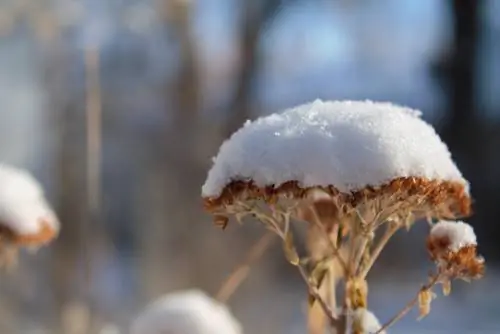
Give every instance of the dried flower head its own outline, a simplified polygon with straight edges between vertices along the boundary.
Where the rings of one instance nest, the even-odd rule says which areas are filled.
[[[131,327],[131,334],[162,334],[166,333],[171,334],[242,334],[241,326],[238,322],[231,314],[226,306],[214,300],[201,291],[195,290],[189,290],[169,294],[159,299],[146,308],[134,321]]]
[[[470,201],[467,183],[451,159],[449,151],[431,126],[424,122],[416,111],[386,103],[346,101],[324,102],[316,101],[249,122],[222,145],[201,191],[206,209],[216,215],[219,222],[221,217],[245,211],[247,204],[262,200],[269,205],[279,204],[300,206],[296,202],[316,203],[318,214],[336,218],[353,215],[353,208],[367,216],[380,214],[378,218],[386,220],[390,217],[411,221],[420,217],[454,218],[470,214]],[[319,199],[313,194],[319,190],[324,193]]]
[[[436,262],[438,269],[442,272],[443,280],[443,284],[448,285],[451,279],[459,278],[465,280],[476,279],[482,277],[484,273],[484,258],[477,255],[477,245],[476,236],[472,227],[461,221],[440,221],[433,226],[427,240],[427,247],[432,260]],[[445,291],[451,288],[446,286]]]
[[[37,181],[27,172],[10,166],[0,165],[0,238],[2,249],[6,252],[8,248],[29,247],[38,247],[48,243],[54,239],[58,234],[59,230],[59,222],[54,212],[48,203],[41,187]]]

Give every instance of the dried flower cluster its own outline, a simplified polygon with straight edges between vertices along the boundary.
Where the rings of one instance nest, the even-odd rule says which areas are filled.
[[[205,209],[212,214],[217,225],[225,228],[231,215],[241,222],[246,216],[255,218],[283,239],[285,256],[291,264],[297,267],[308,288],[309,300],[308,329],[310,334],[323,333],[326,326],[331,325],[339,333],[368,333],[371,329],[363,328],[362,317],[353,315],[367,314],[368,285],[366,277],[390,238],[400,229],[409,229],[417,219],[455,219],[469,215],[471,202],[468,183],[461,175],[452,160],[448,150],[431,127],[420,119],[418,112],[384,103],[362,102],[314,102],[249,122],[222,145],[202,190]],[[428,242],[433,259],[437,261],[440,275],[411,302],[425,304],[431,299],[426,293],[437,282],[447,284],[446,279],[479,277],[484,266],[475,253],[475,240],[450,252],[456,241],[440,231],[437,223]],[[295,247],[293,233],[295,220],[308,223],[307,254],[299,254]],[[343,302],[336,301],[335,286],[342,281],[344,285]],[[378,326],[377,332],[381,333],[402,315],[405,311],[383,326]]]
[[[477,255],[477,247],[476,236],[471,226],[461,221],[440,221],[433,226],[427,240],[427,248],[431,258],[435,263],[437,268],[437,272],[431,280],[431,285],[426,289],[422,289],[419,302],[422,316],[426,315],[430,310],[430,305],[432,293],[430,290],[435,283],[441,283],[443,287],[443,294],[448,296],[451,291],[451,281],[454,279],[461,279],[467,281],[481,278],[484,274],[484,258]]]

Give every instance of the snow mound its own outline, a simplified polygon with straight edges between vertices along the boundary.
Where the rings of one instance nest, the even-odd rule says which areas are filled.
[[[400,177],[420,177],[432,180],[453,181],[463,183],[468,192],[468,184],[453,161],[450,152],[432,127],[420,118],[421,112],[389,103],[366,101],[315,101],[248,122],[221,145],[218,155],[213,160],[213,165],[202,188],[202,197],[216,197],[220,195],[224,187],[232,181],[240,180],[245,181],[253,180],[257,186],[277,185],[294,180],[299,182],[302,187],[323,186],[332,185],[342,192],[356,191],[368,185],[378,186]]]
[[[359,308],[354,311],[353,317],[353,321],[356,326],[362,329],[363,334],[371,334],[375,333],[380,330],[382,326],[379,321],[377,317],[369,310],[365,308]],[[383,331],[379,334],[386,334],[386,331]]]
[[[26,171],[10,166],[4,164],[0,164],[0,224],[8,228],[18,235],[24,236],[31,235],[35,235],[41,232],[44,223],[55,232],[59,231],[59,222],[54,212],[48,203],[46,199],[42,188],[36,179]]]
[[[166,295],[150,305],[136,318],[132,325],[131,334],[161,334],[165,333],[174,334],[242,334],[242,330],[240,325],[227,308],[226,306],[212,299],[202,292],[197,290],[187,290]]]

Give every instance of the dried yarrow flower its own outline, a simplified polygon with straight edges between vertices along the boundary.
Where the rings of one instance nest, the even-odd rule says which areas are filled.
[[[427,240],[427,246],[430,256],[436,263],[443,279],[442,280],[444,284],[449,284],[449,280],[457,278],[467,280],[481,278],[484,273],[484,258],[477,255],[477,245],[476,236],[472,227],[464,222],[460,221],[455,222],[451,221],[440,221],[433,226]],[[445,289],[449,290],[449,287]]]

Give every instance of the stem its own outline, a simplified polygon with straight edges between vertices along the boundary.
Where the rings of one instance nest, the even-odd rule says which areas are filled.
[[[369,241],[369,237],[367,235],[363,235],[361,240],[357,248],[356,256],[355,257],[352,264],[354,266],[353,271],[354,274],[357,271],[361,264],[361,260]]]
[[[303,268],[301,264],[300,263],[297,267],[303,279],[306,283],[307,284],[309,293],[319,302],[324,312],[327,316],[332,324],[337,322],[337,318],[335,315],[334,311],[331,309],[320,295],[318,289],[313,286],[312,285],[308,277],[308,275],[304,268]]]
[[[347,274],[348,267],[344,259],[339,252],[339,249],[337,243],[338,235],[340,232],[340,223],[336,222],[332,227],[332,232],[329,234],[324,225],[322,224],[318,214],[314,206],[311,206],[311,210],[313,215],[313,222],[316,227],[320,229],[321,233],[327,242],[331,251],[331,255],[334,261],[338,259],[338,261],[342,267],[343,275]],[[330,306],[329,309],[336,308],[337,306],[336,289],[338,276],[331,267],[327,275],[329,276],[324,279],[328,279],[325,283],[330,285],[327,290],[329,295]],[[336,333],[341,334],[345,332],[345,315],[341,315],[334,321],[330,320],[330,325],[334,328]],[[331,236],[333,236],[333,241],[331,237]]]
[[[92,266],[92,247],[89,243],[95,236],[94,231],[98,229],[101,210],[101,169],[102,147],[102,116],[100,76],[100,51],[98,47],[87,46],[84,53],[86,84],[86,160],[87,213],[87,217],[88,221],[81,226],[82,257],[84,260],[84,295],[87,300],[86,307],[90,310],[91,299],[90,286]],[[90,318],[86,325],[88,330],[92,326],[93,318],[93,314],[90,312]]]
[[[269,247],[276,236],[271,232],[267,232],[254,244],[248,252],[245,259],[229,276],[222,285],[216,295],[216,299],[222,303],[226,303],[236,290],[248,276],[251,266],[262,257],[265,252]]]
[[[367,275],[371,268],[390,239],[395,233],[399,229],[400,225],[396,223],[390,223],[384,234],[380,240],[378,244],[372,253],[368,262],[365,267],[361,271],[359,277],[364,279]]]
[[[425,290],[429,290],[438,282],[442,275],[436,274],[431,279],[428,283],[421,288],[414,298],[407,303],[401,310],[381,327],[375,334],[380,334],[402,318],[413,308],[418,301],[418,297],[420,292]]]
[[[334,233],[335,241],[331,241],[333,240],[328,236],[328,232],[326,230],[324,226],[321,222],[316,210],[313,206],[311,206],[311,210],[313,214],[314,218],[314,224],[321,230],[322,234],[327,241],[332,251],[332,254],[334,258],[338,258],[338,260],[342,267],[342,268],[346,274],[347,270],[347,265],[345,261],[342,257],[336,244],[337,235],[335,234]],[[338,223],[336,224],[337,228],[334,232],[337,231],[337,234],[339,230],[338,225]]]

